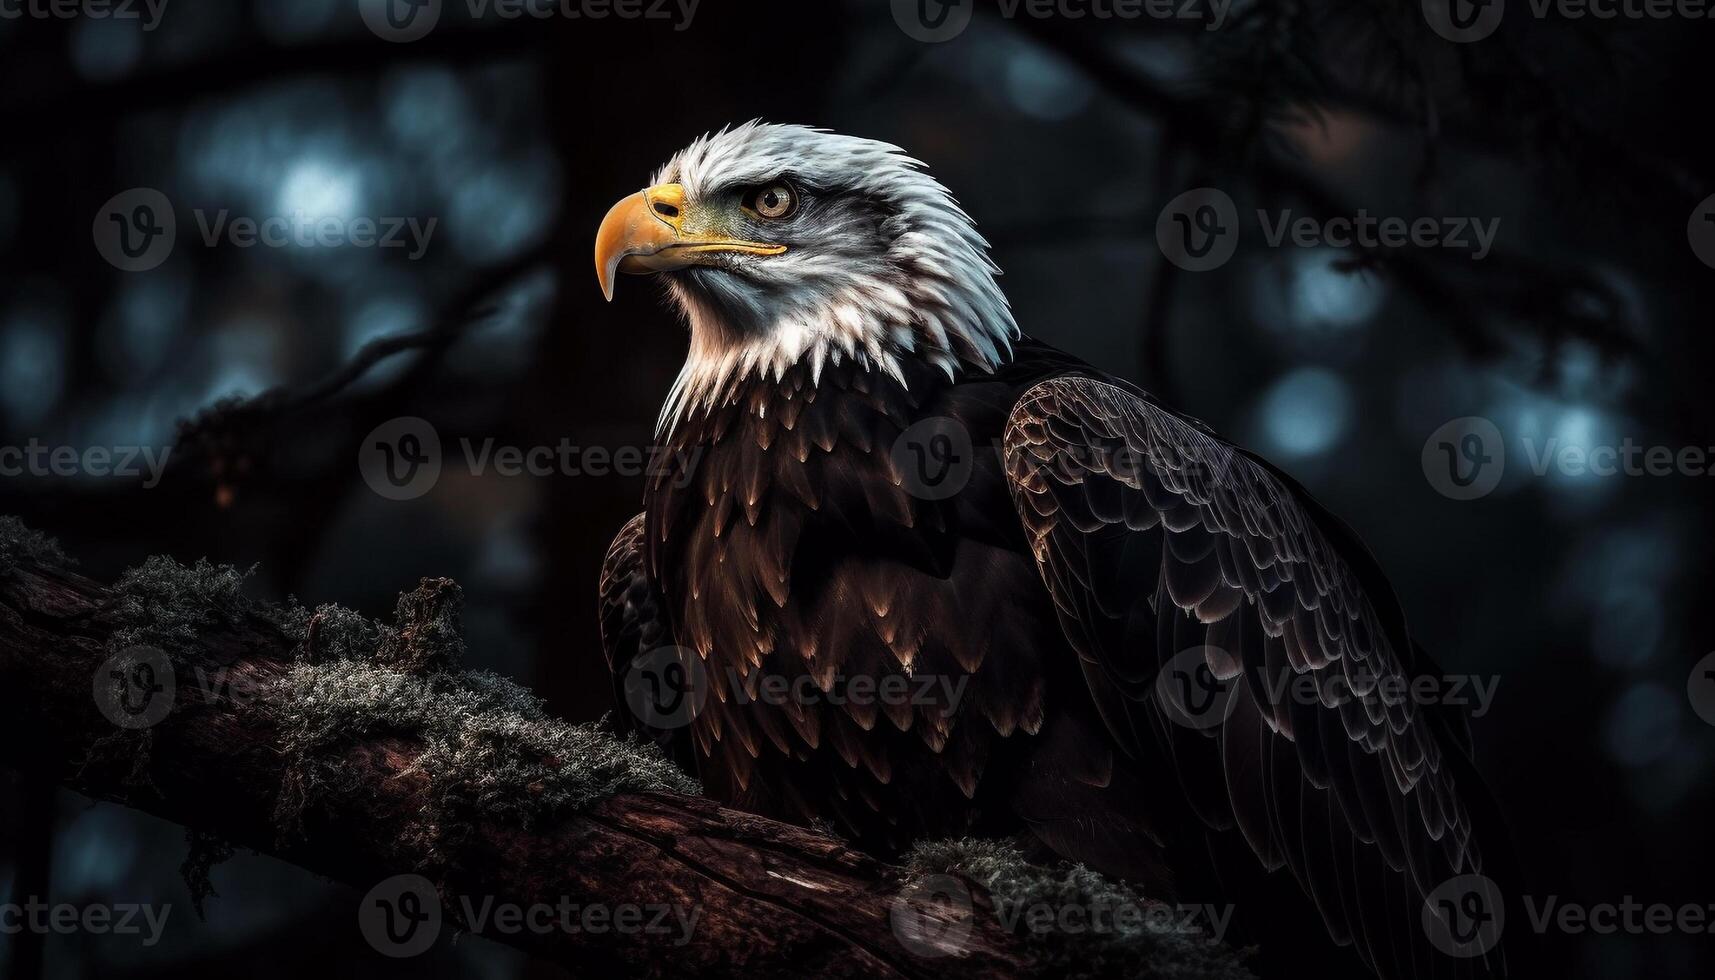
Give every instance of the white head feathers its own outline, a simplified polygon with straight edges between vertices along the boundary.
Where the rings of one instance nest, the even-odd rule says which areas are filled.
[[[691,351],[660,417],[663,432],[685,415],[720,404],[749,378],[777,379],[800,362],[819,378],[824,366],[851,359],[904,380],[900,365],[912,357],[937,367],[951,378],[966,370],[990,370],[1008,360],[1019,331],[995,278],[1000,271],[987,254],[988,244],[946,189],[896,146],[806,127],[752,122],[703,137],[671,158],[653,182],[683,184],[687,204],[711,206],[744,189],[784,179],[801,192],[804,204],[790,220],[768,229],[768,240],[788,246],[785,255],[736,257],[718,266],[683,270],[670,277],[672,295],[690,322]]]

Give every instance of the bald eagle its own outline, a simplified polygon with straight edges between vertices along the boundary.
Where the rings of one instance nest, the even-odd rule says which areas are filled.
[[[689,326],[689,354],[657,421],[666,463],[648,481],[644,511],[623,527],[606,557],[599,587],[604,645],[619,688],[645,658],[669,648],[704,689],[692,715],[650,728],[685,752],[713,797],[788,821],[824,821],[874,853],[892,854],[916,839],[1013,834],[1039,850],[1132,882],[1156,899],[1237,905],[1240,939],[1261,944],[1264,972],[1322,969],[1330,975],[1503,975],[1499,947],[1447,956],[1426,935],[1436,887],[1459,876],[1494,875],[1506,842],[1472,765],[1467,724],[1457,708],[1407,696],[1407,681],[1442,675],[1409,638],[1400,606],[1363,544],[1289,477],[1131,385],[1020,333],[982,236],[946,188],[896,146],[805,127],[751,123],[697,139],[605,217],[595,245],[596,273],[609,300],[619,273],[658,275]]]

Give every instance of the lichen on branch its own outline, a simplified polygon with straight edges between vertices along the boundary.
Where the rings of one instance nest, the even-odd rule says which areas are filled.
[[[579,969],[611,960],[638,975],[774,976],[807,964],[881,963],[915,978],[1037,975],[1042,962],[1075,977],[1122,971],[1187,980],[1233,980],[1244,975],[1231,955],[1187,937],[1089,937],[1086,944],[1013,932],[987,918],[977,923],[957,958],[922,962],[900,954],[895,911],[901,871],[828,840],[699,799],[699,787],[650,743],[618,740],[602,725],[559,722],[528,689],[494,674],[459,670],[461,593],[450,580],[424,580],[386,624],[337,606],[278,606],[245,595],[246,574],[204,562],[188,567],[163,558],[147,561],[114,585],[43,570],[64,560],[49,540],[0,518],[0,674],[10,681],[23,730],[39,731],[68,787],[194,824],[183,872],[195,905],[213,894],[211,871],[238,844],[258,846],[355,885],[378,870],[425,874],[446,896],[479,894],[522,903],[537,894],[607,895],[689,891],[710,924],[704,941],[680,948],[608,934],[495,935]],[[142,735],[116,735],[88,710],[89,673],[116,633],[162,647],[187,697]],[[914,871],[956,872],[983,891],[973,905],[1104,894],[1081,868],[1029,871],[1006,845],[962,843],[918,849]],[[94,765],[91,739],[122,755]],[[16,740],[15,755],[41,765],[34,748]],[[655,843],[669,830],[684,848]],[[567,863],[566,855],[588,853],[592,861]],[[452,914],[460,928],[485,930]]]
[[[298,663],[285,678],[281,719],[284,747],[308,769],[302,775],[311,786],[339,777],[331,768],[329,750],[357,739],[394,734],[421,740],[424,749],[410,769],[429,778],[432,797],[442,809],[508,819],[528,828],[538,820],[578,810],[622,792],[669,791],[696,794],[698,786],[648,743],[622,741],[594,725],[566,723],[545,714],[540,700],[512,681],[488,672],[449,673],[418,676],[356,660],[318,664]]]
[[[310,610],[260,601],[244,593],[252,573],[202,560],[188,566],[159,555],[126,572],[112,588],[104,615],[113,627],[105,645],[115,653],[139,646],[158,647],[183,665],[204,656],[211,635],[247,626],[278,630],[295,660],[261,703],[277,728],[288,765],[274,813],[282,838],[301,831],[303,814],[327,788],[364,791],[342,750],[376,737],[397,737],[415,748],[407,774],[426,780],[428,802],[414,838],[400,841],[425,870],[456,863],[458,846],[478,821],[497,821],[528,828],[626,792],[664,791],[698,794],[699,785],[649,743],[618,738],[600,724],[571,724],[549,716],[542,701],[521,685],[492,673],[463,671],[462,591],[452,579],[428,578],[399,598],[393,622],[382,623],[335,604]],[[0,517],[0,576],[21,564],[70,564],[53,541],[10,517]],[[118,746],[137,760],[136,785],[147,785],[152,731],[118,733],[91,748],[92,757]]]
[[[15,517],[0,516],[0,578],[9,575],[18,565],[27,563],[57,567],[65,567],[73,564],[53,539],[42,533],[29,528]]]
[[[260,613],[272,617],[275,611],[246,597],[243,591],[245,581],[254,573],[199,560],[194,566],[185,566],[166,556],[155,556],[125,573],[114,587],[115,595],[111,613],[118,625],[108,644],[113,651],[141,645],[156,646],[170,653],[194,650],[213,629],[237,625],[247,614]]]
[[[422,746],[407,772],[427,780],[429,805],[420,819],[415,841],[425,869],[456,862],[458,848],[477,820],[501,820],[527,828],[625,792],[667,791],[696,794],[700,787],[649,743],[620,740],[597,724],[570,724],[548,715],[541,700],[517,683],[486,671],[456,671],[465,651],[458,625],[463,593],[448,579],[424,579],[417,589],[400,597],[393,625],[377,623],[351,610],[332,605],[293,613],[286,629],[296,642],[298,660],[283,680],[277,701],[283,746],[291,762],[276,817],[281,833],[294,833],[319,792],[334,783],[353,791],[340,767],[338,749],[364,739],[397,735]]]
[[[1254,980],[1243,953],[1222,944],[1203,921],[1198,928],[1185,928],[1180,911],[1144,897],[1131,888],[1077,863],[1036,864],[1029,861],[1020,849],[1009,841],[966,838],[917,843],[905,858],[910,882],[920,882],[932,875],[955,875],[970,881],[987,893],[998,916],[1025,939],[1045,976],[1076,978],[1131,976],[1205,980]],[[1030,918],[1038,908],[1060,916],[1067,909],[1079,911],[1078,928],[1031,929]],[[1122,909],[1140,912],[1131,916],[1113,914]]]

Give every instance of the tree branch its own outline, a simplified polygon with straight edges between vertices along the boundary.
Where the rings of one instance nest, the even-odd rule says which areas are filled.
[[[554,759],[542,746],[581,729],[521,711],[486,730],[474,711],[452,719],[389,714],[335,728],[327,716],[328,691],[350,670],[368,686],[476,691],[479,698],[505,695],[510,686],[492,675],[412,674],[431,662],[420,645],[445,642],[457,623],[458,587],[431,580],[401,603],[399,624],[378,627],[345,610],[326,606],[295,628],[287,611],[247,600],[236,590],[243,577],[205,565],[189,570],[157,558],[110,587],[74,573],[29,540],[0,546],[0,762],[104,800],[120,802],[287,860],[363,889],[398,873],[421,873],[435,884],[447,910],[472,907],[458,903],[670,905],[696,915],[694,932],[682,946],[653,935],[563,930],[514,936],[461,924],[582,972],[634,975],[975,977],[1029,973],[1032,955],[991,916],[976,915],[960,956],[917,959],[895,937],[889,916],[905,874],[820,834],[742,813],[684,793],[638,790],[652,779],[607,773],[623,791],[566,807],[538,802],[577,796],[576,780],[601,770],[601,761]],[[129,732],[104,717],[95,685],[117,650],[142,640],[168,651],[176,690],[171,711],[153,727]],[[485,783],[539,771],[514,799],[499,799],[493,786],[476,788],[447,761],[442,724],[486,754],[477,757]],[[366,628],[379,646],[362,667],[342,658]],[[321,730],[306,729],[303,717],[318,710]],[[0,519],[0,536],[20,528]],[[974,888],[979,912],[988,896]]]

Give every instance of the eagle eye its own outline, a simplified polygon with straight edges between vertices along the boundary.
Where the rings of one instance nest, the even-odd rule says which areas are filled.
[[[764,218],[772,220],[781,220],[789,217],[796,212],[799,202],[797,192],[786,182],[776,182],[765,186],[755,192],[748,203],[754,212]]]

